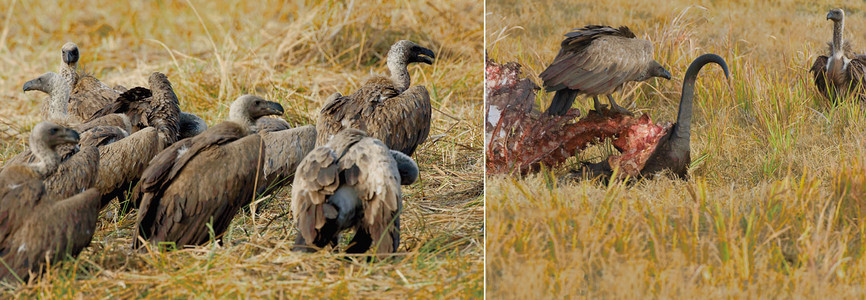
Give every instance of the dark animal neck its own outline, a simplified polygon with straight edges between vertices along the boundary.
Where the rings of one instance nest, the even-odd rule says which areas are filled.
[[[693,110],[694,87],[697,76],[701,68],[705,65],[712,62],[720,65],[723,69],[727,78],[729,73],[725,61],[717,55],[713,54],[705,54],[694,60],[685,73],[677,120],[672,129],[671,142],[675,151],[689,151],[690,137],[690,127],[692,118]]]

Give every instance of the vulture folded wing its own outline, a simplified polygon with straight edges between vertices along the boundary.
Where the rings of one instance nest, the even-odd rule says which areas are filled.
[[[258,135],[250,135],[221,146],[208,147],[187,161],[187,166],[175,176],[170,184],[161,192],[162,198],[157,208],[151,203],[152,219],[149,223],[140,223],[141,228],[150,228],[151,239],[157,242],[174,242],[177,247],[188,245],[200,245],[210,241],[210,231],[207,224],[211,222],[214,235],[220,236],[228,227],[232,219],[239,209],[252,201],[257,183],[255,179],[260,179],[264,154],[261,139]]]
[[[316,146],[322,146],[328,143],[332,137],[342,130],[345,126],[361,129],[360,117],[361,107],[370,104],[362,99],[358,99],[357,93],[346,96],[331,97],[325,104],[320,112],[316,125],[317,137]]]
[[[85,190],[95,186],[98,173],[100,160],[99,151],[96,147],[82,147],[80,151],[62,162],[54,173],[44,180],[46,192],[46,199],[53,200],[69,198]]]
[[[829,99],[830,97],[828,92],[830,83],[826,81],[825,73],[826,67],[828,61],[828,57],[823,55],[817,57],[810,70],[813,75],[815,85],[818,90],[820,94]]]
[[[270,190],[274,187],[284,185],[290,181],[301,161],[314,148],[316,139],[316,131],[315,126],[311,125],[291,129],[272,132],[267,132],[261,133],[265,146],[264,178],[266,182],[265,187]]]
[[[119,141],[100,148],[99,171],[96,187],[104,197],[102,206],[107,205],[110,200],[121,195],[131,187],[140,177],[151,160],[161,150],[157,132],[153,127],[148,127],[133,134]]]
[[[347,184],[353,186],[362,202],[364,213],[362,225],[370,234],[373,240],[373,246],[378,245],[377,253],[393,253],[399,245],[399,214],[402,209],[400,179],[398,167],[387,147],[381,141],[371,138],[365,138],[357,143],[340,159],[339,163]]]
[[[283,119],[270,117],[262,117],[257,120],[255,124],[259,132],[271,132],[280,131],[284,130],[291,129],[291,125]]]
[[[10,237],[30,214],[33,212],[33,209],[44,195],[44,190],[41,178],[27,166],[23,165],[14,165],[6,168],[0,172],[0,258],[7,253],[9,249],[8,241]],[[4,269],[0,266],[0,270]]]
[[[857,55],[849,62],[849,66],[851,79],[851,86],[850,88],[854,94],[854,99],[862,100],[866,99],[866,56],[861,55]]]
[[[90,119],[94,114],[115,101],[120,95],[119,93],[92,76],[85,75],[80,77],[70,96],[68,110],[71,119],[75,119],[79,122],[84,122]]]
[[[28,271],[39,273],[45,261],[46,256],[50,257],[52,263],[63,259],[68,255],[75,257],[90,243],[95,230],[99,212],[100,195],[96,189],[90,189],[74,196],[51,203],[44,203],[38,206],[39,214],[30,216],[13,236],[11,243],[14,253],[8,253],[12,261],[13,268],[20,277],[25,278]]]
[[[86,131],[79,131],[80,135],[79,146],[89,146],[100,147],[122,140],[128,136],[128,132],[116,126],[95,126]]]
[[[316,240],[317,232],[326,223],[323,208],[326,198],[333,193],[339,186],[339,174],[338,157],[335,151],[328,146],[322,146],[311,151],[302,161],[296,171],[292,189],[292,203],[291,207],[294,218],[302,236],[308,242]]]
[[[431,120],[431,108],[430,99],[427,89],[423,86],[412,86],[401,94],[385,100],[369,115],[364,116],[367,129],[359,128],[367,131],[368,135],[382,141],[391,149],[399,151],[411,156],[420,144],[426,140],[430,132]]]

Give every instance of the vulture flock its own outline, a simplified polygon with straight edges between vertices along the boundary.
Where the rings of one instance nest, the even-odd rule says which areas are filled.
[[[643,81],[656,77],[670,79],[671,75],[661,64],[653,59],[653,46],[649,41],[637,38],[628,27],[614,27],[598,25],[588,25],[566,34],[559,51],[553,61],[539,76],[546,92],[555,92],[550,105],[544,113],[533,110],[535,91],[541,89],[528,79],[520,79],[520,65],[515,63],[499,64],[488,58],[486,65],[487,129],[487,173],[516,173],[525,174],[540,170],[542,165],[555,166],[563,163],[590,144],[613,138],[612,144],[621,154],[611,156],[599,163],[583,163],[581,168],[566,176],[572,179],[598,178],[609,179],[619,169],[619,176],[642,177],[667,172],[677,178],[687,179],[690,162],[690,130],[695,84],[698,73],[704,65],[711,63],[719,65],[728,79],[730,74],[724,59],[714,54],[705,54],[695,59],[685,73],[676,123],[653,124],[648,115],[635,118],[631,112],[617,104],[611,95],[628,82]],[[866,55],[855,53],[843,35],[845,12],[840,9],[831,9],[825,18],[833,22],[833,33],[828,55],[818,56],[810,70],[817,89],[821,95],[834,103],[847,99],[866,102]],[[578,95],[593,97],[595,108],[582,118],[574,121],[581,113],[571,106]],[[606,95],[610,103],[610,109],[598,102],[598,95]]]
[[[26,282],[45,271],[47,263],[78,255],[90,242],[97,227],[100,211],[116,198],[123,213],[136,211],[131,247],[138,249],[168,245],[177,248],[204,244],[223,236],[239,209],[282,186],[292,184],[291,205],[298,233],[294,248],[298,251],[317,251],[328,245],[337,248],[340,232],[355,228],[355,236],[344,251],[351,253],[393,253],[399,248],[402,201],[401,186],[412,184],[419,176],[419,168],[411,157],[428,136],[431,123],[431,101],[425,86],[411,86],[408,64],[419,62],[433,64],[435,52],[405,39],[394,44],[386,55],[390,76],[371,77],[354,94],[329,96],[320,112],[317,123],[294,128],[280,116],[285,112],[280,104],[254,95],[242,95],[230,104],[228,119],[210,127],[199,116],[179,110],[179,98],[166,75],[158,72],[149,75],[147,87],[111,87],[78,70],[79,49],[73,42],[63,45],[60,73],[48,72],[24,84],[24,92],[36,90],[47,94],[41,108],[42,121],[31,129],[28,149],[9,159],[0,171],[0,282]]]

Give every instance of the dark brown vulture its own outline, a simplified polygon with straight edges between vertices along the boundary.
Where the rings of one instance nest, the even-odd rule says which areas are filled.
[[[594,99],[596,106],[600,106],[597,95],[607,95],[611,105],[611,110],[627,114],[632,114],[617,104],[610,94],[620,89],[626,82],[647,80],[653,77],[661,77],[670,80],[670,73],[659,63],[653,59],[653,46],[649,41],[637,38],[627,26],[616,28],[598,25],[589,25],[564,35],[566,39],[562,41],[560,50],[553,62],[539,75],[547,92],[556,92],[546,113],[550,115],[565,115],[578,95],[583,94]]]
[[[347,96],[336,94],[329,97],[321,111],[316,125],[317,135],[316,146],[325,145],[334,135],[346,128],[353,128],[365,131],[373,137],[382,141],[391,149],[399,151],[411,156],[420,144],[424,142],[428,136],[431,124],[431,103],[427,89],[423,86],[410,86],[410,75],[407,68],[410,63],[420,63],[432,64],[435,55],[433,51],[406,40],[401,40],[391,47],[387,56],[387,64],[391,77],[377,76],[367,80],[358,90]]]
[[[109,114],[103,115],[98,118],[81,117],[69,112],[68,108],[71,107],[70,98],[70,86],[66,84],[66,80],[63,76],[53,72],[48,72],[33,80],[26,82],[23,87],[24,92],[35,90],[49,94],[49,98],[43,102],[43,120],[53,122],[67,126],[96,126],[100,125],[117,126],[125,130],[129,131],[131,122],[126,116],[117,114]]]
[[[258,97],[246,95],[238,98],[230,107],[229,120],[210,128],[201,134],[178,142],[162,151],[152,160],[142,176],[138,187],[140,202],[135,232],[134,247],[142,247],[141,239],[156,245],[165,242],[174,243],[175,247],[181,248],[187,245],[203,245],[211,239],[209,225],[218,240],[225,231],[238,210],[252,201],[257,187],[262,183],[265,148],[260,135],[250,133],[250,122],[267,115],[279,115],[284,111],[278,103],[263,100]]]
[[[296,249],[302,251],[315,251],[329,245],[336,247],[341,231],[353,228],[357,231],[345,252],[350,253],[363,253],[373,248],[376,253],[393,253],[398,249],[400,237],[399,216],[402,210],[401,185],[411,184],[417,178],[418,172],[417,166],[409,156],[397,151],[390,150],[380,141],[366,135],[362,130],[346,129],[335,136],[325,145],[317,147],[302,161],[296,173],[292,190],[292,211],[300,232],[296,239]]]
[[[863,89],[866,72],[866,56],[854,53],[849,42],[843,40],[844,18],[844,11],[840,9],[834,9],[829,11],[826,18],[834,22],[832,42],[828,43],[830,52],[829,56],[822,55],[816,59],[810,71],[813,75],[815,84],[821,94],[826,98],[836,102],[844,99],[849,94],[853,94],[854,100],[866,100],[866,94]]]
[[[37,125],[31,133],[31,146],[38,159],[28,164],[17,164],[9,166],[0,171],[0,259],[4,263],[0,270],[0,280],[26,282],[32,273],[40,275],[47,257],[53,262],[66,258],[68,254],[74,257],[90,243],[94,232],[99,211],[100,193],[95,189],[80,188],[79,190],[56,193],[50,191],[51,180],[64,176],[73,177],[78,175],[69,173],[76,170],[63,169],[68,162],[60,162],[60,156],[55,150],[62,145],[79,142],[79,135],[75,131],[48,122],[44,122]]]

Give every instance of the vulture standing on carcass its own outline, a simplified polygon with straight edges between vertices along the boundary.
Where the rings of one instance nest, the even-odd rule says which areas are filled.
[[[407,68],[409,63],[421,62],[432,65],[435,55],[433,51],[405,39],[393,44],[387,55],[387,64],[391,77],[377,76],[367,80],[358,90],[346,97],[336,93],[329,98],[321,111],[316,125],[317,135],[316,146],[325,145],[334,135],[346,128],[360,129],[383,142],[391,149],[399,151],[411,156],[419,145],[425,141],[429,134],[431,123],[431,103],[427,89],[423,86],[410,86],[410,75]]]
[[[600,106],[598,95],[607,95],[612,111],[631,115],[628,110],[618,105],[610,94],[621,89],[626,82],[635,81],[644,81],[654,77],[670,78],[670,73],[659,63],[653,59],[653,46],[649,41],[637,38],[627,26],[616,28],[598,25],[589,25],[564,35],[566,39],[562,41],[560,50],[553,62],[539,75],[547,92],[556,92],[546,113],[550,115],[564,116],[571,107],[576,97],[581,94],[594,98],[595,106]]]
[[[37,125],[31,133],[31,147],[40,159],[30,164],[17,164],[0,171],[0,233],[0,260],[3,264],[0,268],[0,280],[26,282],[31,274],[40,274],[48,257],[52,263],[70,256],[75,257],[90,243],[95,229],[100,207],[100,195],[96,189],[81,189],[66,196],[53,195],[48,190],[48,181],[53,177],[64,176],[63,165],[59,161],[59,154],[54,151],[60,145],[79,142],[79,135],[73,130],[50,123],[44,122]]]
[[[840,9],[834,9],[829,11],[826,18],[834,22],[832,42],[829,43],[830,56],[818,56],[810,70],[814,77],[815,84],[821,94],[826,98],[832,100],[843,100],[849,93],[854,93],[855,100],[866,100],[866,94],[863,90],[863,85],[866,81],[866,55],[859,55],[853,52],[850,44],[843,40],[844,18],[844,11]]]
[[[201,134],[178,142],[162,151],[152,160],[142,176],[137,190],[140,201],[135,232],[134,247],[142,247],[142,239],[157,245],[164,242],[172,242],[178,248],[188,245],[201,245],[209,242],[212,232],[215,238],[220,238],[239,209],[252,201],[257,187],[263,180],[264,143],[258,134],[251,134],[249,121],[268,115],[279,115],[284,111],[278,103],[266,101],[258,97],[246,95],[238,98],[230,107],[229,120],[210,128]]]
[[[390,150],[379,140],[368,136],[362,131],[354,129],[345,129],[332,138],[327,144],[317,147],[302,161],[295,175],[292,191],[292,211],[300,232],[296,239],[296,249],[302,251],[315,251],[328,245],[336,246],[342,231],[353,228],[357,231],[345,252],[349,253],[364,253],[372,247],[376,253],[394,253],[399,246],[400,234],[399,216],[402,210],[401,185],[412,184],[418,177],[418,167],[410,157],[398,151]]]

